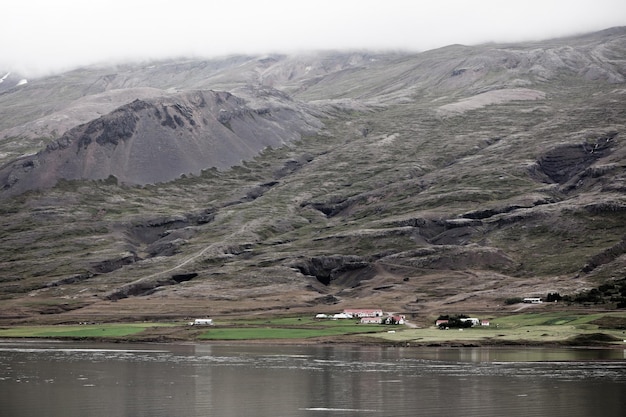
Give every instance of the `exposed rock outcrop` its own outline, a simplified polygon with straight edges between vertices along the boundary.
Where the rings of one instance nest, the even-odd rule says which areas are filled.
[[[358,256],[352,256],[335,255],[331,256],[327,256],[313,257],[307,260],[292,265],[305,275],[314,276],[322,283],[327,285],[338,278],[341,274],[350,271],[363,269],[369,267],[369,262]]]
[[[584,172],[584,170],[596,161],[610,153],[614,138],[617,136],[618,132],[612,132],[604,135],[593,142],[588,142],[577,144],[567,144],[558,146],[544,153],[539,160],[538,164],[542,172],[551,180],[562,185],[566,183],[576,176]]]

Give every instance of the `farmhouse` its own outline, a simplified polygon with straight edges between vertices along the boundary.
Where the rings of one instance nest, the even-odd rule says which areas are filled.
[[[460,321],[464,323],[467,322],[471,322],[472,327],[480,324],[480,320],[477,318],[461,318]]]
[[[353,317],[363,318],[364,317],[382,317],[384,312],[380,309],[344,309],[342,314],[346,314],[349,315]]]
[[[527,297],[523,299],[524,304],[525,303],[529,303],[536,304],[542,303],[542,302],[541,298],[535,297]]]
[[[315,315],[315,319],[348,319],[359,318],[361,324],[405,324],[406,320],[404,315],[393,315],[390,313],[385,314],[381,309],[344,309],[343,312],[330,315],[320,313]]]
[[[387,317],[386,317],[384,321],[385,324],[395,325],[394,324],[400,325],[405,324],[405,316],[401,315],[391,315]]]
[[[380,317],[363,317],[360,319],[360,323],[363,324],[381,324],[382,322],[382,318]]]
[[[441,329],[447,329],[453,327],[467,327],[484,326],[486,327],[491,326],[489,320],[482,320],[477,318],[467,317],[452,317],[450,318],[441,318],[435,321],[435,326]]]

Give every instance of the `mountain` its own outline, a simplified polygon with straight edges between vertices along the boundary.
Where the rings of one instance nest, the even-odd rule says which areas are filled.
[[[214,167],[222,169],[240,164],[242,160],[251,159],[268,146],[279,147],[300,138],[301,133],[313,133],[322,125],[315,118],[299,113],[296,106],[282,105],[287,99],[282,95],[264,90],[267,94],[262,107],[250,107],[242,100],[227,92],[197,91],[174,94],[151,99],[138,99],[94,120],[70,129],[57,140],[52,141],[40,152],[20,158],[0,171],[0,180],[4,195],[13,195],[32,189],[44,189],[56,185],[59,179],[105,179],[112,176],[126,184],[150,184],[169,181],[186,174],[198,174],[204,169]]]
[[[613,28],[598,33],[522,44],[455,45],[422,53],[333,51],[297,55],[247,56],[140,63],[114,67],[89,67],[39,79],[0,92],[0,214],[1,318],[12,321],[37,320],[60,321],[290,312],[331,312],[347,307],[374,306],[419,318],[448,313],[501,312],[519,308],[506,300],[555,292],[571,295],[624,280],[626,269],[626,151],[622,141],[626,122],[626,28]]]

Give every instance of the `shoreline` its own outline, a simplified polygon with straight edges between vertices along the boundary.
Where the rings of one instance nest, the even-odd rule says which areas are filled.
[[[578,343],[574,340],[554,341],[515,340],[501,341],[483,340],[479,341],[473,340],[456,339],[443,342],[418,342],[414,341],[404,342],[393,341],[369,336],[353,335],[357,337],[337,337],[278,339],[240,339],[236,340],[220,339],[187,339],[160,337],[73,337],[69,336],[61,337],[5,336],[0,336],[0,343],[17,343],[54,342],[65,343],[73,342],[81,344],[95,343],[139,345],[144,344],[185,345],[198,344],[207,345],[211,344],[228,345],[252,345],[309,346],[313,345],[328,346],[347,346],[418,349],[423,348],[487,348],[491,349],[536,348],[591,349],[605,349],[609,350],[620,349],[626,350],[626,340],[621,344],[617,341],[610,342]]]

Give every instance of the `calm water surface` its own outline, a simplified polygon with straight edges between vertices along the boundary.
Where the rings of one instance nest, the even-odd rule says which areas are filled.
[[[292,416],[443,416],[447,417],[498,416],[588,416],[626,416],[626,350],[443,348],[393,348],[337,346],[298,346],[199,344],[169,345],[80,344],[63,342],[32,342],[0,341],[0,417],[62,416],[67,417],[90,416],[252,416],[269,417]]]

